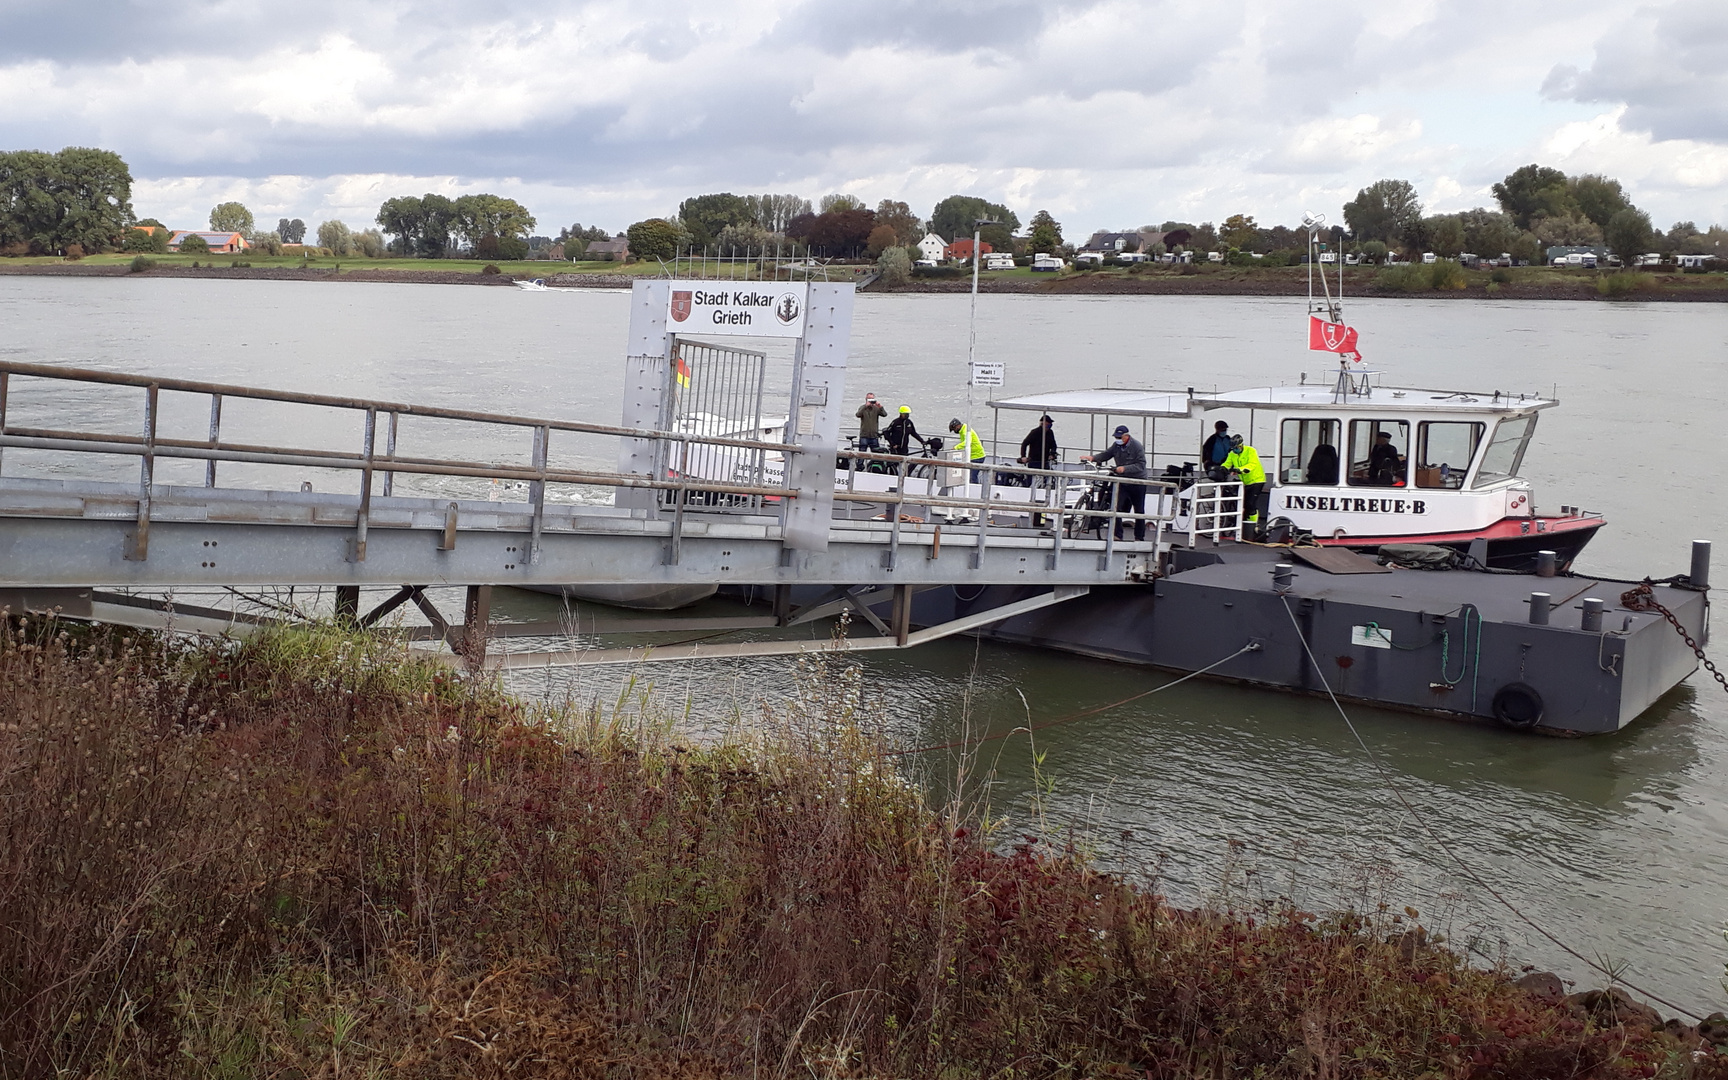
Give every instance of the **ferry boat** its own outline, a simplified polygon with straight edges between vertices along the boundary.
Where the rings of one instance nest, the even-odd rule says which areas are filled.
[[[1553,397],[1495,391],[1480,393],[1378,385],[1378,371],[1341,370],[1334,385],[1314,382],[1213,393],[1121,390],[1060,391],[989,402],[1002,429],[1001,411],[1088,417],[1089,445],[1102,446],[1117,423],[1139,428],[1151,463],[1184,488],[1199,469],[1199,436],[1185,454],[1170,454],[1159,444],[1157,420],[1208,418],[1223,409],[1247,417],[1246,427],[1231,426],[1258,450],[1267,474],[1268,529],[1274,534],[1299,530],[1321,544],[1370,551],[1391,543],[1422,543],[1475,552],[1491,567],[1514,569],[1534,567],[1538,550],[1552,550],[1564,569],[1605,523],[1603,515],[1565,504],[1552,513],[1539,511],[1534,486],[1519,472],[1542,411],[1559,404]],[[1175,527],[1188,527],[1180,513]]]

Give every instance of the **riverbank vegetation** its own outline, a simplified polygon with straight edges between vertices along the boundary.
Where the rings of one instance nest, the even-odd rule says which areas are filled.
[[[537,219],[522,203],[493,193],[401,195],[385,199],[365,227],[331,219],[318,224],[310,247],[306,220],[283,216],[274,229],[257,229],[254,212],[236,200],[211,208],[208,224],[225,248],[238,233],[247,258],[408,259],[439,262],[603,264],[604,273],[637,272],[680,257],[816,260],[876,268],[893,283],[904,279],[906,264],[959,263],[970,258],[971,232],[978,230],[985,253],[1012,254],[1024,268],[1040,252],[1067,260],[1231,265],[1256,270],[1277,270],[1307,258],[1309,231],[1305,226],[1268,225],[1241,211],[1215,223],[1170,220],[1121,232],[1097,230],[1083,241],[1069,236],[1046,209],[1034,212],[1024,233],[1016,209],[975,195],[954,194],[935,203],[927,218],[893,197],[869,204],[852,194],[834,193],[813,201],[795,194],[740,195],[719,191],[683,199],[674,214],[641,220],[619,231],[578,223],[536,236]],[[1410,181],[1388,178],[1366,185],[1342,209],[1342,222],[1318,230],[1326,257],[1375,266],[1437,258],[1472,266],[1477,259],[1536,267],[1570,255],[1643,268],[1728,258],[1728,230],[1686,220],[1660,231],[1615,179],[1595,174],[1572,175],[1533,163],[1515,170],[1492,188],[1497,207],[1430,214]],[[27,151],[0,153],[0,256],[79,258],[119,251],[147,256],[166,254],[186,232],[133,214],[130,173],[121,158],[108,151],[68,148],[55,154]],[[1418,272],[1405,270],[1386,279],[1393,291],[1410,291]],[[1454,290],[1457,278],[1444,269],[1436,273]]]
[[[382,639],[321,627],[274,631],[243,645],[192,643],[24,620],[5,624],[0,649],[0,1074],[9,1077],[475,1076],[677,1077],[1728,1076],[1727,1062],[1690,1030],[1662,1030],[1620,996],[1548,1001],[1426,939],[1414,912],[1323,915],[1275,904],[1253,913],[1174,910],[1146,889],[1095,870],[1078,841],[1029,810],[931,805],[876,735],[856,723],[859,677],[836,652],[805,664],[796,694],[699,743],[639,685],[608,701],[531,705]]]

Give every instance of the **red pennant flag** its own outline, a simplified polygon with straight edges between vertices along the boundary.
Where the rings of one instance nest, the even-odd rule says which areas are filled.
[[[1310,316],[1309,346],[1310,350],[1333,352],[1360,361],[1362,357],[1357,348],[1358,334],[1356,330],[1342,323],[1333,323],[1314,316]]]

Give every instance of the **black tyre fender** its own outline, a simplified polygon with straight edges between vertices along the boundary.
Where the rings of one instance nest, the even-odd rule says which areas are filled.
[[[1540,694],[1534,687],[1522,682],[1514,682],[1502,686],[1496,693],[1492,702],[1492,710],[1495,717],[1507,726],[1519,729],[1531,728],[1540,722],[1545,712],[1545,704]]]

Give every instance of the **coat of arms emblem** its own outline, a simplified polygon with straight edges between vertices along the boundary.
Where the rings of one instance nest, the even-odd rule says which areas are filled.
[[[774,311],[776,319],[783,325],[791,325],[799,319],[802,313],[802,305],[795,293],[787,292],[782,295],[777,302]]]
[[[673,320],[677,322],[686,321],[692,310],[693,292],[674,290],[671,294],[670,313]]]

